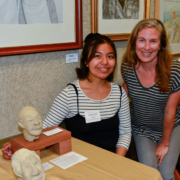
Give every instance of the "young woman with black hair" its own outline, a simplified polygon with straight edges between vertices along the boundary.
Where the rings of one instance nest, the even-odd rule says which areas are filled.
[[[64,88],[56,98],[52,106],[43,123],[43,128],[60,125],[64,119],[68,130],[71,131],[73,137],[74,137],[92,144],[120,155],[125,156],[131,140],[131,131],[129,107],[129,102],[125,91],[122,87],[112,83],[113,76],[116,64],[117,55],[114,43],[106,36],[98,34],[94,34],[90,33],[86,38],[80,62],[80,68],[76,68],[78,79]]]

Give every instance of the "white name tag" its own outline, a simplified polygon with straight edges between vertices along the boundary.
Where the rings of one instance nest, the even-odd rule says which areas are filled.
[[[100,115],[100,111],[99,110],[95,110],[93,111],[89,111],[85,112],[85,115],[86,123],[96,122],[101,121]]]

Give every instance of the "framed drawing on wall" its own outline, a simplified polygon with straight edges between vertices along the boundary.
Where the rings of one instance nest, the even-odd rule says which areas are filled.
[[[8,0],[1,0],[0,7],[0,55],[4,55],[19,54],[40,52],[61,50],[74,49],[82,48],[82,0],[38,0],[34,1],[30,0],[18,0],[14,1]]]
[[[127,40],[129,37],[132,30],[137,23],[138,22],[143,19],[149,17],[150,1],[151,0],[98,0],[91,0],[91,32],[94,33],[98,33],[106,35],[115,41],[122,40]]]
[[[155,18],[160,19],[163,23],[165,27],[167,35],[170,45],[172,54],[175,55],[179,55],[180,53],[180,0],[156,0],[155,5]]]

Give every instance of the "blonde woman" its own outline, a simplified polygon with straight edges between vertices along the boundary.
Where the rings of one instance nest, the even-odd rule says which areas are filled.
[[[136,25],[131,34],[126,51],[123,57],[122,69],[122,73],[124,80],[123,86],[130,97],[132,102],[131,117],[133,136],[135,142],[138,158],[138,160],[142,163],[155,168],[159,170],[164,180],[174,180],[174,172],[180,150],[180,143],[179,139],[180,135],[180,63],[177,61],[173,61],[169,50],[169,46],[164,26],[161,21],[154,19],[146,19],[141,21]]]

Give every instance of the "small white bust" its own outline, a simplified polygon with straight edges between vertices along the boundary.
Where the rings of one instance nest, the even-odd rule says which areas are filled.
[[[18,176],[18,180],[45,180],[45,173],[43,167],[41,163],[41,161],[38,155],[33,151],[28,150],[28,149],[23,148],[16,151],[12,157],[12,161],[11,162],[14,173]]]
[[[40,115],[35,108],[34,108],[30,106],[25,106],[27,107],[23,107],[19,112],[18,117],[18,124],[23,130],[23,134],[25,139],[29,141],[33,141],[34,139],[38,139],[41,133],[42,133],[42,129],[43,125],[42,119]]]

